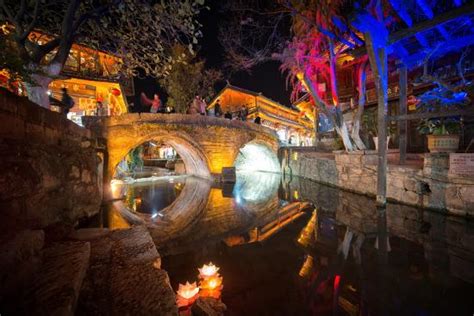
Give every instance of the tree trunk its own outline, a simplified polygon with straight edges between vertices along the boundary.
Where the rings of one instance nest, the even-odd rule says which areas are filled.
[[[358,90],[359,94],[358,101],[358,107],[353,119],[353,125],[352,129],[351,136],[356,145],[359,150],[363,150],[367,148],[360,137],[360,127],[362,116],[364,111],[365,103],[366,81],[366,61],[359,67],[358,80]]]
[[[315,102],[317,107],[328,117],[335,128],[337,133],[341,138],[343,142],[345,149],[349,152],[355,150],[354,145],[351,139],[347,126],[344,121],[342,117],[337,117],[332,113],[328,109],[328,107],[325,102],[321,99],[317,93],[317,90],[310,79],[309,79],[305,73],[302,78],[301,78],[307,89],[313,98]]]
[[[31,76],[35,83],[24,83],[27,90],[29,100],[41,106],[49,109],[50,105],[49,100],[49,95],[47,94],[49,85],[52,81],[51,77],[36,74]]]
[[[378,102],[377,114],[378,136],[378,153],[377,176],[377,192],[376,201],[378,206],[385,207],[386,203],[387,175],[387,158],[386,154],[387,148],[386,144],[387,142],[387,126],[386,122],[387,110],[387,81],[387,56],[385,47],[374,46],[373,40],[370,32],[365,32],[366,45],[372,71],[373,71],[377,94]]]

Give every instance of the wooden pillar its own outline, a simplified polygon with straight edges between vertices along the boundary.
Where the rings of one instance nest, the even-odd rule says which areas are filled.
[[[403,64],[399,69],[399,115],[407,115],[407,67]],[[399,161],[400,164],[404,164],[406,161],[407,139],[407,120],[398,120],[399,142],[399,150],[400,154]]]

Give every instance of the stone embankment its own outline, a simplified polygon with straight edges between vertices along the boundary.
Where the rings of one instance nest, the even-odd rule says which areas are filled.
[[[0,164],[3,168],[0,172],[0,207],[2,219],[0,226],[2,232],[20,227],[34,229],[40,229],[56,223],[75,223],[80,219],[98,213],[102,195],[102,162],[95,147],[95,141],[90,131],[77,125],[59,113],[53,112],[0,88]]]
[[[414,163],[405,165],[389,164],[387,175],[387,198],[392,201],[415,206],[446,211],[452,214],[467,216],[474,216],[474,178],[467,176],[454,175],[449,173],[449,154],[425,154],[422,161],[418,164]],[[377,156],[375,151],[369,151],[350,153],[341,152],[333,153],[322,153],[311,151],[287,148],[283,153],[282,165],[286,175],[302,177],[364,195],[375,196],[377,179]]]
[[[167,273],[161,269],[161,259],[150,235],[144,226],[136,226],[129,229],[111,231],[107,229],[80,229],[57,241],[45,243],[45,233],[41,230],[21,232],[0,247],[2,257],[1,276],[6,282],[0,288],[0,313],[4,314],[33,315],[178,315],[174,292],[170,285]]]

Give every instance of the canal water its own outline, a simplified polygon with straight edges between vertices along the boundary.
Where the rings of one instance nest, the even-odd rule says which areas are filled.
[[[240,173],[235,185],[219,185],[191,177],[166,177],[158,181],[129,185],[124,188],[125,200],[118,203],[109,215],[109,227],[124,227],[129,223],[147,224],[162,257],[162,268],[168,272],[172,286],[176,291],[179,283],[198,281],[198,267],[209,262],[216,264],[223,279],[221,298],[229,315],[474,315],[474,225],[465,219],[390,203],[385,210],[377,210],[373,199],[325,186],[308,180],[281,178],[278,174],[254,173]]]

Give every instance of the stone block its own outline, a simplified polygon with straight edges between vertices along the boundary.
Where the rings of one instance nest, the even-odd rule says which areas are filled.
[[[227,309],[226,305],[220,300],[210,297],[199,297],[193,305],[192,308],[192,314],[198,316],[217,316],[224,315],[224,313]]]
[[[12,116],[4,113],[0,113],[0,138],[7,139],[12,139],[23,140],[25,137],[25,126],[24,121],[20,118],[16,116]]]
[[[152,263],[137,263],[126,265],[112,265],[110,289],[111,311],[111,315],[178,315],[178,311],[174,292],[170,285],[168,275],[164,270],[156,269]]]
[[[65,242],[54,244],[44,250],[43,259],[43,263],[27,297],[27,309],[30,314],[51,315],[74,315],[77,301],[79,296],[79,292],[89,264],[90,252],[90,244],[87,242]]]

